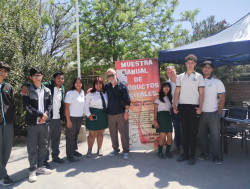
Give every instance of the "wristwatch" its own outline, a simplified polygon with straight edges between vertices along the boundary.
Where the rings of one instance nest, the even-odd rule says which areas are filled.
[[[128,113],[130,111],[128,109],[124,109],[126,110],[124,111]]]

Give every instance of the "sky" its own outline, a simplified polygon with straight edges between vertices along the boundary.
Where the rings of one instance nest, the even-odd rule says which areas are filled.
[[[196,19],[198,21],[205,19],[209,16],[210,16],[214,15],[216,21],[220,21],[224,19],[229,23],[232,24],[239,20],[241,18],[248,14],[250,11],[250,0],[179,0],[179,5],[177,6],[175,15],[178,17],[179,13],[188,10],[194,10],[196,7],[200,11]],[[68,2],[71,0],[53,0],[56,2]]]
[[[224,19],[231,25],[246,15],[250,12],[250,0],[179,0],[179,4],[176,9],[176,13],[178,16],[178,13],[189,10],[194,10],[195,8],[199,9],[199,13],[196,18],[196,21],[200,21],[207,18],[209,16],[210,16],[214,15],[216,21],[220,21]]]

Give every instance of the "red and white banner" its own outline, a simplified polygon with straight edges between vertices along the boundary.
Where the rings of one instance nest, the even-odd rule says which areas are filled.
[[[131,101],[130,111],[129,116],[129,128],[130,146],[130,150],[145,150],[157,148],[159,136],[154,128],[152,128],[154,117],[154,106],[153,102],[160,89],[159,68],[157,59],[140,59],[136,60],[132,60],[116,61],[115,64],[116,69],[118,78],[119,81],[124,83],[128,88]]]

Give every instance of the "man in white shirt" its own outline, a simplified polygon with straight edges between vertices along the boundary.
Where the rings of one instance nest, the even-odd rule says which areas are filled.
[[[59,157],[60,152],[59,147],[61,135],[61,120],[65,121],[64,109],[64,105],[65,89],[63,85],[64,81],[64,73],[59,71],[58,71],[53,74],[53,78],[51,81],[42,83],[43,85],[51,90],[51,92],[53,100],[53,104],[51,114],[52,119],[51,120],[49,127],[50,127],[49,140],[49,144],[51,147],[52,162],[53,161],[59,163],[64,163],[64,160]],[[45,160],[44,165],[48,168],[50,167],[48,163],[49,157],[49,151],[48,154]]]
[[[49,88],[51,92],[53,100],[51,115],[52,118],[49,127],[49,146],[51,146],[51,149],[52,161],[59,163],[64,163],[63,159],[59,158],[59,154],[60,152],[59,147],[61,135],[61,120],[65,121],[64,109],[64,105],[65,89],[63,85],[64,81],[64,73],[60,71],[58,71],[53,74],[53,79],[50,81],[41,83],[46,87]],[[22,87],[22,94],[27,96],[28,92],[28,88],[31,84],[24,84]],[[46,166],[46,168],[50,168],[50,166],[48,162],[49,158],[49,150],[48,153],[46,157],[44,162],[44,166]]]
[[[181,124],[183,141],[182,139],[183,152],[177,159],[178,162],[181,162],[187,160],[189,165],[192,165],[196,163],[195,158],[195,153],[197,138],[198,127],[199,121],[199,115],[201,114],[204,97],[204,80],[202,75],[194,71],[194,69],[197,63],[197,58],[194,54],[190,54],[185,58],[186,62],[185,64],[187,69],[187,71],[177,76],[176,87],[174,98],[174,102],[173,107],[174,113],[179,113]],[[176,108],[178,103],[178,109]]]
[[[179,115],[174,113],[173,110],[173,108],[171,108],[171,114],[174,130],[174,132],[175,138],[174,138],[177,151],[177,153],[180,153],[181,151],[180,147],[181,143],[181,128],[180,124]],[[167,82],[170,82],[171,86],[171,91],[173,99],[174,101],[174,95],[176,87],[176,83],[177,77],[176,70],[174,66],[167,66],[166,70],[166,74],[169,79]]]
[[[29,170],[29,177],[28,182],[35,182],[37,179],[36,174],[43,174],[47,175],[52,173],[52,171],[44,167],[44,161],[47,155],[48,147],[47,149],[48,142],[49,130],[50,114],[52,107],[52,98],[50,89],[41,84],[43,76],[42,71],[38,68],[30,68],[30,79],[32,80],[33,84],[29,86],[27,95],[23,95],[23,105],[25,109],[26,113],[25,119],[27,126],[27,145],[28,157],[30,165]]]
[[[225,102],[225,88],[223,83],[218,79],[212,77],[213,65],[211,61],[206,61],[202,63],[202,70],[203,76],[205,80],[205,84],[204,101],[202,109],[202,113],[200,118],[198,135],[200,139],[201,143],[201,147],[202,153],[198,158],[200,160],[204,160],[209,156],[208,145],[208,130],[210,137],[210,152],[212,156],[213,161],[218,164],[222,164],[220,156],[220,132],[221,128],[220,119]],[[219,107],[218,104],[218,98],[219,96]]]

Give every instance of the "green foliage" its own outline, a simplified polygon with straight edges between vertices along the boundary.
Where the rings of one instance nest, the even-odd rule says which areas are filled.
[[[85,62],[90,60],[94,63],[101,61],[105,63],[111,63],[117,60],[147,58],[157,57],[157,53],[158,49],[167,48],[173,46],[182,40],[188,34],[187,30],[182,29],[180,23],[184,21],[192,21],[197,12],[198,11],[190,11],[190,14],[184,13],[180,19],[174,19],[173,15],[178,2],[177,0],[147,0],[143,1],[139,0],[128,0],[124,1],[112,0],[108,1],[104,0],[79,0],[80,12],[80,29],[81,37],[80,41],[81,47],[81,62]],[[72,47],[74,55],[73,59],[76,58],[76,52],[75,41],[72,41]]]
[[[214,68],[213,75],[214,75],[220,79],[225,82],[230,82],[228,81],[236,80],[242,76],[242,73],[246,72],[249,67],[250,66],[224,66],[222,67]]]
[[[119,60],[157,57],[158,50],[172,48],[213,34],[229,26],[225,21],[217,22],[211,17],[199,23],[194,23],[194,18],[198,14],[198,10],[188,11],[182,12],[179,18],[174,18],[175,10],[179,2],[178,0],[102,0],[79,0],[81,59],[81,68],[83,79],[90,80],[89,74],[93,76],[98,75],[105,79],[105,72],[110,67],[114,67],[114,61]],[[15,89],[16,107],[16,123],[18,132],[23,130],[25,114],[23,110],[20,92],[20,88],[23,83],[29,82],[29,68],[33,66],[39,66],[43,70],[44,76],[43,82],[50,80],[52,75],[55,71],[60,70],[65,73],[65,87],[67,91],[70,88],[73,80],[77,74],[77,70],[76,65],[70,66],[71,62],[76,60],[76,46],[74,28],[72,24],[75,20],[73,9],[75,1],[65,2],[60,4],[53,0],[42,1],[34,0],[0,0],[0,60],[10,64],[11,70],[7,79]],[[237,76],[244,67],[226,67],[217,69],[215,73],[218,78],[227,80],[233,76]],[[190,22],[193,27],[193,35],[190,36],[189,31],[182,27],[182,22]],[[165,67],[169,64],[165,64],[160,67],[161,82],[166,80]],[[178,73],[185,71],[185,66],[181,65],[175,65]]]
[[[230,24],[226,22],[226,20],[217,21],[215,20],[215,16],[209,16],[208,18],[203,20],[200,22],[194,24],[192,28],[193,28],[193,33],[190,39],[190,42],[196,41],[210,36],[215,34],[227,28]],[[225,66],[221,67],[215,68],[213,74],[215,75],[223,81],[230,81],[230,80],[239,78],[242,72],[246,70],[246,66]]]
[[[23,132],[25,123],[24,122],[24,117],[25,115],[22,104],[22,99],[20,92],[21,85],[24,83],[30,82],[28,75],[29,75],[29,69],[34,66],[38,66],[43,70],[44,76],[44,81],[50,80],[53,73],[57,70],[65,70],[67,61],[54,58],[42,55],[43,44],[42,37],[43,30],[39,13],[39,3],[35,0],[24,0],[20,1],[14,0],[1,0],[0,3],[0,60],[10,64],[11,70],[6,79],[14,88],[15,93],[16,115],[15,119],[16,131],[17,134]]]
[[[230,25],[225,21],[227,20],[222,20],[218,22],[215,20],[215,16],[209,16],[208,18],[203,20],[200,22],[194,24],[192,28],[193,28],[193,34],[191,38],[191,42],[199,40],[203,38],[205,38],[212,35],[217,33],[227,28]]]
[[[179,45],[183,45],[189,43],[208,37],[217,33],[227,28],[229,25],[226,21],[226,20],[217,21],[215,20],[215,16],[209,16],[208,18],[203,20],[199,22],[193,23],[192,30],[192,35],[187,38],[180,43]],[[213,74],[220,79],[225,82],[229,81],[233,79],[236,79],[240,77],[242,72],[246,71],[247,67],[248,66],[224,66],[222,67],[214,68]],[[162,64],[160,70],[161,70],[160,75],[161,79],[164,81],[166,78],[165,70],[166,66],[170,65],[172,64]],[[181,73],[185,71],[185,65],[174,65],[177,71],[177,73]],[[196,70],[197,71],[201,73],[201,69],[197,65]],[[188,13],[186,13],[182,16],[188,15]]]
[[[28,78],[27,77],[28,70],[31,66],[38,65],[40,60],[41,42],[40,22],[38,13],[37,4],[36,0],[24,0],[20,1],[12,0],[1,0],[4,6],[0,6],[0,60],[1,60],[9,64],[11,68],[11,70],[7,78],[8,82],[13,86],[15,91],[16,107],[16,124],[21,127],[24,125],[24,113],[22,110],[22,104],[21,97],[19,93],[20,87],[22,83],[27,82]]]

